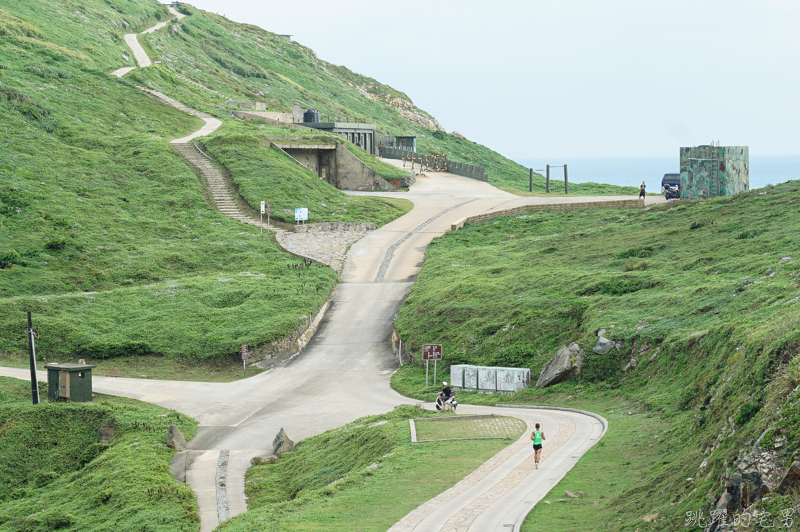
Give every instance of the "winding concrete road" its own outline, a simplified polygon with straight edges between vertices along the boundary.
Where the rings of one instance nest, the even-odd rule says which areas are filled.
[[[197,494],[201,513],[201,531],[213,530],[220,521],[246,510],[243,476],[253,455],[270,455],[273,438],[282,427],[296,441],[335,428],[366,415],[383,413],[410,401],[390,389],[389,378],[398,365],[389,345],[393,321],[423,263],[428,242],[450,229],[451,223],[463,217],[512,206],[521,202],[553,202],[550,198],[520,198],[478,181],[445,173],[419,179],[410,192],[402,195],[415,203],[415,209],[353,244],[328,312],[305,350],[288,364],[245,380],[229,383],[209,383],[94,377],[95,391],[134,398],[170,408],[194,417],[200,424],[197,435],[190,443],[190,451],[184,455],[187,481]],[[476,528],[487,520],[508,521],[511,510],[497,510],[520,502],[538,500],[554,482],[538,482],[545,469],[524,477],[504,498],[508,503],[488,505],[485,516],[474,520]],[[587,421],[588,426],[576,431],[575,444],[556,446],[547,461],[556,465],[548,478],[563,475],[591,442],[594,421]],[[461,530],[444,526],[459,513],[451,511],[455,506],[472,504],[484,488],[475,488],[447,504],[447,510],[438,510],[410,529],[402,521],[396,530]],[[526,454],[519,454],[499,470],[510,472],[525,467]],[[540,413],[556,430],[551,432],[553,439],[565,424],[550,413]],[[0,374],[26,378],[25,370],[3,369]],[[225,466],[226,486],[219,487],[217,469]],[[518,518],[524,518],[531,504],[518,511]],[[559,198],[574,201],[592,201],[598,198]]]
[[[521,198],[475,180],[446,173],[436,173],[420,178],[410,192],[401,195],[415,203],[412,211],[352,245],[328,312],[304,351],[287,364],[251,378],[228,384],[93,377],[95,392],[129,397],[171,408],[195,418],[201,423],[188,451],[178,455],[175,465],[198,496],[202,532],[213,530],[222,521],[246,510],[244,474],[253,456],[271,454],[273,436],[282,428],[296,441],[332,429],[366,415],[383,413],[410,401],[392,390],[388,381],[398,364],[389,345],[393,321],[421,268],[429,241],[449,230],[452,223],[467,216],[534,203],[597,201],[595,197]],[[516,530],[532,506],[571,468],[581,454],[601,436],[605,425],[584,414],[522,410],[504,411],[530,423],[537,418],[547,426],[549,440],[541,470],[532,471],[527,435],[507,448],[459,484],[419,508],[398,523],[392,530],[432,531],[437,530]],[[186,142],[218,128],[219,120],[187,108],[182,109],[206,120],[204,128],[174,143]],[[151,63],[134,34],[124,36],[141,68]],[[27,370],[0,367],[0,375],[29,379]],[[179,103],[156,91],[147,91],[180,109]],[[462,412],[485,412],[493,409],[461,406]],[[135,67],[126,67],[113,73],[121,77]],[[165,22],[144,32],[156,31]]]

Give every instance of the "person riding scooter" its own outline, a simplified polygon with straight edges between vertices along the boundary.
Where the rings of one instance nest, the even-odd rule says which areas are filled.
[[[447,382],[442,382],[443,389],[439,393],[437,397],[436,404],[437,410],[441,410],[445,403],[449,403],[453,405],[454,409],[457,405],[456,401],[455,403],[455,398]]]

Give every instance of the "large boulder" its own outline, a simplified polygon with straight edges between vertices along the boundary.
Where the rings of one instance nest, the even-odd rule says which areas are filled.
[[[613,341],[609,340],[602,336],[599,336],[597,342],[592,351],[594,354],[604,355],[610,352],[615,347],[615,343]]]
[[[171,424],[168,432],[167,441],[167,445],[177,451],[182,451],[186,449],[186,441],[184,436],[179,429],[175,424]]]
[[[278,455],[284,452],[288,452],[293,449],[294,443],[288,436],[282,427],[279,432],[276,436],[273,441],[273,454],[277,456]]]
[[[543,388],[562,381],[574,376],[580,373],[582,367],[584,356],[584,351],[581,346],[574,342],[566,346],[562,347],[552,359],[546,363],[541,372],[536,384],[537,388]]]

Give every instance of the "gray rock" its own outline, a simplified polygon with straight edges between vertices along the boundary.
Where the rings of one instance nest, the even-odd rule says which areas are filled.
[[[537,388],[543,388],[556,383],[563,381],[580,373],[583,364],[584,352],[581,346],[574,342],[566,346],[562,347],[554,357],[544,365],[536,384]]]
[[[607,339],[600,335],[597,342],[592,351],[594,354],[604,355],[610,352],[615,347],[615,343]]]
[[[114,439],[115,435],[115,429],[112,427],[101,427],[98,432],[99,438],[99,443],[104,444],[109,444]]]
[[[601,329],[597,331],[596,335],[599,337],[601,337],[605,335],[606,334],[606,330],[605,329]]]
[[[627,372],[632,370],[636,368],[638,364],[637,360],[635,358],[631,358],[627,365],[623,368],[622,372]]]
[[[573,498],[573,499],[578,498],[578,494],[577,496],[575,493],[568,491],[564,490],[566,491],[564,492],[566,497]]]
[[[764,484],[761,475],[758,471],[752,471],[741,474],[742,478],[741,487],[741,507],[747,507],[770,492]]]
[[[184,436],[179,429],[175,424],[171,424],[168,432],[167,441],[167,445],[177,451],[182,451],[186,449],[186,440]]]
[[[282,427],[279,432],[276,436],[273,441],[273,454],[277,456],[278,455],[285,452],[289,452],[294,448],[294,443],[288,436]]]
[[[777,494],[784,494],[789,493],[792,489],[796,490],[800,489],[800,461],[794,461],[789,467],[783,476],[783,477],[776,490]]]

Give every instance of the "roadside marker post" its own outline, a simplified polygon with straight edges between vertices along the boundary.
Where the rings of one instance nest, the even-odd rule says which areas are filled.
[[[241,353],[243,364],[243,370],[247,371],[246,370],[246,361],[249,357],[248,349],[248,345],[242,345],[241,348]]]
[[[265,211],[265,201],[261,201],[260,208],[260,218],[261,236],[263,236],[263,215]]]
[[[35,334],[32,324],[31,310],[27,312],[28,326],[27,330],[29,342],[29,355],[31,383],[32,403],[33,405],[37,405],[40,401],[38,389],[38,383],[36,369],[35,346],[34,338]]]
[[[437,361],[442,359],[442,344],[423,344],[423,358],[426,362],[426,388],[428,385],[428,375],[429,361],[434,359],[434,381],[436,383]]]

